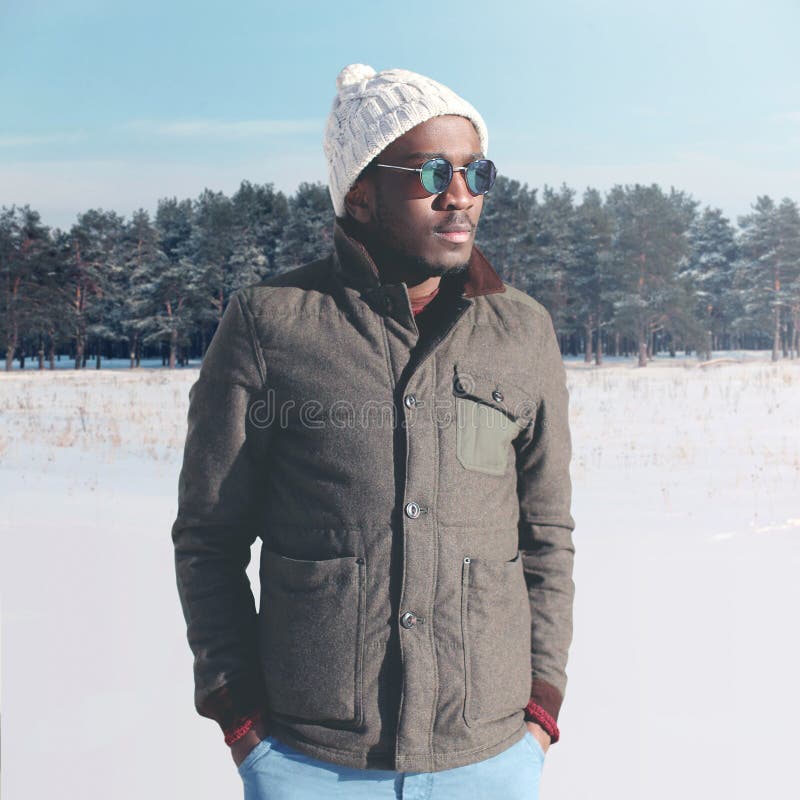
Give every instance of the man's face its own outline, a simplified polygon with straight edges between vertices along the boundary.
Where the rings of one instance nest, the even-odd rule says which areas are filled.
[[[371,167],[347,196],[355,199],[359,205],[350,207],[351,213],[360,224],[365,243],[379,265],[387,261],[393,268],[421,279],[465,270],[473,247],[476,229],[483,206],[483,195],[473,196],[467,187],[464,172],[455,172],[450,185],[440,195],[430,195],[420,183],[419,173]],[[375,159],[376,163],[417,168],[426,160],[435,156],[445,157],[457,168],[483,156],[477,131],[466,117],[448,115],[434,118],[422,123],[394,141]]]

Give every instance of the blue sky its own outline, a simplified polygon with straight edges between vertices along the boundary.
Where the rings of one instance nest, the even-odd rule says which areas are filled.
[[[759,193],[800,200],[800,2],[796,0],[693,0],[657,4],[631,0],[526,2],[354,3],[197,2],[137,0],[0,0],[0,205],[31,204],[51,226],[69,227],[78,213],[94,206],[127,215],[140,206],[153,211],[161,196],[195,197],[204,187],[233,193],[244,178],[292,192],[302,180],[327,180],[321,138],[340,68],[357,61],[379,68],[403,67],[427,74],[456,90],[480,110],[490,130],[489,152],[501,173],[535,186],[568,184],[581,193],[588,184],[605,191],[615,183],[655,182],[685,190],[703,203],[721,208],[732,220],[746,212]]]

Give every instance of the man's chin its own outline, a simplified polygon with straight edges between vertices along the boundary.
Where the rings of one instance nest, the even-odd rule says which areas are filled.
[[[414,261],[414,270],[419,276],[427,278],[432,277],[442,277],[450,275],[460,275],[467,271],[469,264],[468,260],[461,263],[457,263],[450,265],[437,264],[420,257]]]

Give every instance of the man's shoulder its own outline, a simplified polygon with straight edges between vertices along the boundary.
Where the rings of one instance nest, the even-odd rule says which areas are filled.
[[[311,289],[317,288],[320,283],[326,283],[332,264],[332,252],[322,257],[269,276],[247,288],[254,291],[262,289],[266,291],[275,288],[288,288]]]
[[[504,291],[483,295],[477,299],[482,301],[477,312],[479,321],[485,324],[495,324],[499,323],[518,334],[526,334],[538,337],[548,325],[550,314],[546,307],[537,299],[503,280]]]
[[[546,308],[540,302],[530,295],[507,282],[503,280],[504,290],[502,293],[497,293],[491,297],[497,297],[499,302],[521,307],[520,310],[525,309],[531,309],[537,316],[542,317],[549,314]]]
[[[275,302],[283,304],[307,292],[322,291],[329,286],[333,264],[333,253],[323,257],[269,276],[256,283],[251,284],[238,290],[244,301],[252,308],[267,306]]]

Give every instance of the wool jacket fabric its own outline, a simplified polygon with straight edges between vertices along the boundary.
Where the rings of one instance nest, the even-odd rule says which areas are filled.
[[[405,283],[384,283],[366,249],[336,221],[332,254],[234,293],[192,385],[177,514],[172,530],[178,591],[194,656],[195,707],[225,728],[259,709],[272,735],[310,756],[353,767],[435,772],[472,763],[507,749],[525,734],[525,708],[531,698],[555,721],[564,697],[574,591],[567,377],[550,315],[539,302],[503,281],[476,246],[465,274],[443,277],[420,334]],[[246,571],[256,537],[261,539],[258,612]]]

